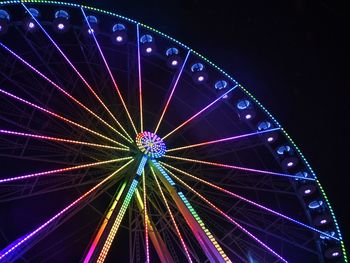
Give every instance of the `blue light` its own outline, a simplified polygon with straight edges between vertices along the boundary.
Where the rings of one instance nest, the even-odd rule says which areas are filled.
[[[158,170],[165,178],[170,184],[170,185],[175,186],[175,183],[174,182],[169,176],[166,172],[160,165],[156,160],[152,159],[152,163],[155,165]]]
[[[282,155],[286,153],[290,153],[291,151],[291,147],[287,145],[283,145],[285,146],[281,146],[277,149],[277,153],[280,155]]]
[[[123,24],[118,23],[114,25],[112,29],[113,32],[119,31],[123,31],[127,29],[126,28]]]
[[[178,55],[179,53],[178,49],[174,47],[167,49],[166,52],[166,56],[169,56]]]
[[[216,90],[220,90],[226,88],[228,84],[225,80],[220,80],[216,82],[214,86]]]
[[[28,9],[30,14],[36,18],[39,17],[39,13],[40,14],[38,10],[34,8],[30,8]]]
[[[143,156],[137,170],[136,174],[140,176],[142,173],[144,169],[144,167],[147,161],[147,157],[145,156]]]
[[[243,110],[249,108],[251,104],[249,100],[243,99],[245,100],[242,100],[238,101],[237,106],[237,107],[239,110]]]
[[[153,37],[150,35],[146,34],[146,35],[141,36],[140,41],[142,44],[148,43],[152,43],[153,41]]]
[[[191,71],[194,72],[199,72],[204,70],[204,65],[201,63],[196,63],[191,66]]]
[[[319,208],[323,205],[323,201],[321,200],[313,200],[315,201],[311,201],[308,206],[310,209],[315,209]]]
[[[266,130],[270,128],[272,127],[270,126],[272,126],[270,122],[266,121],[261,122],[259,123],[257,128],[258,130],[259,131]]]

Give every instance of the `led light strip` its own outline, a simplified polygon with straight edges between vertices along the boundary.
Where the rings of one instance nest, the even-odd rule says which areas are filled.
[[[162,113],[155,130],[154,133],[158,133],[157,132],[165,114],[165,112],[166,112],[171,100],[177,86],[179,80],[181,76],[188,59],[188,58],[190,54],[190,49],[187,53],[187,54],[184,61],[178,74],[175,82],[172,89],[165,106]]]
[[[91,30],[92,31],[92,35],[93,37],[100,54],[103,61],[105,65],[113,83],[116,90],[124,108],[131,123],[134,129],[136,135],[138,133],[134,123],[128,110],[121,93],[113,75],[105,57],[99,44],[95,35],[93,31]],[[84,6],[81,6],[81,10],[90,29],[91,29],[91,27],[89,21],[88,21],[84,11]],[[124,128],[122,128],[125,133],[126,132]],[[130,136],[128,134],[128,137],[132,140]]]
[[[52,116],[65,122],[73,125],[89,132],[107,140],[112,142],[116,144],[127,148],[128,147],[112,139],[101,134],[86,127],[66,118],[58,114],[41,107],[35,104],[17,96],[0,88],[0,93],[7,95],[7,96],[19,101],[30,106],[48,114]]]
[[[102,263],[104,262],[110,248],[117,232],[119,228],[121,222],[129,205],[133,195],[136,189],[139,182],[139,180],[138,180],[142,173],[144,169],[144,167],[147,161],[147,157],[143,156],[143,157],[140,162],[137,171],[137,175],[135,179],[134,178],[132,182],[123,202],[116,218],[105,242],[97,260],[98,263]]]
[[[209,230],[206,227],[204,223],[187,199],[181,191],[177,193],[178,194],[190,212],[195,219],[198,223],[204,232],[217,250],[222,257],[225,262],[230,263],[231,263],[231,261],[227,256],[223,250]]]
[[[324,235],[335,240],[339,241],[339,239],[315,228],[287,216],[257,203],[237,194],[236,194],[216,185],[186,172],[177,168],[162,162],[160,162],[161,165],[183,174],[196,180],[212,187],[223,192],[241,200],[259,208],[266,211],[288,220],[294,223],[302,226],[316,232]],[[169,170],[163,167],[166,171],[170,172]]]
[[[199,115],[205,111],[216,103],[223,98],[227,96],[227,95],[238,87],[238,85],[236,85],[230,89],[219,97],[205,107],[201,110],[195,114],[187,120],[185,121],[181,124],[166,135],[163,137],[163,141],[164,140],[169,136],[175,132],[179,129],[186,125]]]
[[[171,174],[174,178],[180,182],[208,204],[210,206],[229,221],[232,223],[243,232],[245,233],[253,239],[271,253],[282,261],[286,263],[288,263],[288,261],[286,260],[272,249],[242,226],[238,223],[232,218],[212,203],[198,192],[188,185],[183,181],[171,172],[169,170],[169,174]]]
[[[255,169],[237,166],[224,164],[199,160],[186,158],[173,156],[165,155],[163,156],[165,157],[177,160],[185,161],[202,164],[210,165],[225,168],[227,168],[239,170],[250,172],[258,173],[267,174],[285,177],[294,178],[300,178],[304,180],[309,180],[314,181],[314,179],[312,178],[308,178],[287,174],[274,172],[270,171]]]
[[[144,216],[145,234],[146,253],[146,263],[148,263],[150,262],[149,245],[149,239],[148,226],[148,222],[147,205],[147,199],[145,178],[145,174],[144,170],[142,175],[143,191],[143,204]]]
[[[109,210],[102,224],[101,225],[99,230],[88,252],[84,260],[84,263],[89,263],[89,261],[96,248],[106,226],[120,198],[120,197],[124,190],[126,186],[126,182],[124,182],[121,187]]]
[[[123,158],[113,159],[111,160],[98,162],[81,165],[65,168],[53,170],[42,172],[36,173],[20,176],[10,178],[0,179],[0,184],[3,183],[11,182],[25,179],[29,179],[29,178],[41,176],[53,174],[62,173],[74,170],[92,167],[106,164],[118,162],[132,159],[132,157],[125,157]]]
[[[241,135],[224,138],[216,140],[209,141],[195,144],[184,146],[171,149],[168,149],[167,152],[171,152],[181,150],[197,147],[202,146],[204,146],[217,143],[244,138],[248,137],[262,134],[275,131],[278,130],[280,130],[280,128],[272,128],[274,129],[269,129],[267,130],[250,133]]]
[[[81,201],[86,197],[96,190],[102,185],[127,166],[132,162],[133,162],[133,159],[127,163],[122,166],[117,170],[88,191],[86,192],[81,196],[69,205],[54,216],[39,227],[32,232],[19,239],[16,243],[12,243],[10,247],[7,247],[1,251],[0,252],[0,261],[4,259],[5,257],[31,238],[37,234],[56,219],[63,215],[63,214],[69,210]]]
[[[140,46],[140,37],[139,28],[139,24],[138,22],[136,26],[137,36],[137,49],[138,67],[138,75],[139,93],[139,101],[140,119],[140,131],[143,132],[143,107],[142,90],[142,86],[141,69],[141,65]]]
[[[11,135],[19,136],[45,140],[60,142],[83,145],[96,147],[105,148],[123,151],[129,151],[129,148],[122,148],[113,146],[105,145],[98,144],[81,141],[72,140],[55,137],[39,135],[26,133],[19,132],[0,129],[0,134]]]
[[[66,91],[57,84],[50,79],[37,69],[9,48],[1,42],[0,41],[0,46],[2,47],[10,53],[20,61],[35,72],[36,73],[56,88],[74,102],[82,108],[88,112],[103,123],[108,127],[118,134],[120,136],[127,139],[129,141],[126,137],[109,124],[100,117],[86,106]]]
[[[184,249],[189,262],[192,263],[192,259],[191,258],[186,244],[185,243],[180,231],[178,227],[174,217],[171,211],[167,201],[162,190],[156,175],[152,167],[150,167],[152,173],[157,185],[160,192],[165,205],[167,209],[172,221],[175,228],[178,236]]]

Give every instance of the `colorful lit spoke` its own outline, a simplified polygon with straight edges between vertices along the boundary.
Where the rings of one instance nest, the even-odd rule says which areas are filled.
[[[136,143],[140,151],[144,154],[152,158],[158,158],[162,157],[165,153],[166,152],[166,148],[165,144],[162,139],[155,134],[147,131],[138,134],[136,138]]]
[[[14,131],[4,130],[0,129],[0,134],[17,136],[24,137],[33,138],[41,140],[46,140],[50,141],[61,142],[69,144],[75,144],[87,146],[103,148],[112,149],[122,151],[129,151],[129,148],[122,148],[113,146],[105,145],[98,144],[81,141],[71,140],[62,138],[47,136],[33,134],[25,133]]]
[[[139,93],[139,102],[140,120],[140,131],[143,132],[143,105],[142,90],[141,65],[140,46],[140,37],[139,28],[139,24],[138,22],[136,26],[137,34],[137,51],[138,69],[138,75]]]
[[[171,149],[168,149],[167,152],[171,152],[180,150],[189,149],[196,147],[205,146],[213,144],[218,143],[239,139],[262,134],[275,131],[280,130],[280,128],[279,128],[268,129],[270,130],[259,131],[255,132],[241,135],[224,138],[216,140],[208,141],[200,143],[184,146]]]
[[[4,94],[5,95],[32,107],[48,114],[52,116],[65,122],[80,128],[100,137],[104,139],[114,143],[125,148],[129,148],[128,147],[102,134],[92,130],[84,126],[66,118],[58,114],[46,109],[26,100],[15,95],[0,88],[0,93]]]
[[[90,30],[92,36],[99,51],[101,57],[110,76],[114,86],[116,90],[124,108],[126,112],[130,122],[136,134],[138,133],[134,123],[128,110],[125,102],[118,86],[110,68],[106,59],[102,51],[101,47],[98,42],[94,32],[95,31],[91,30],[91,26],[88,20],[84,11],[83,7],[81,7],[81,10],[84,16],[86,22]],[[131,139],[129,135],[127,136]],[[126,132],[124,129],[123,130]]]
[[[110,231],[108,234],[107,238],[103,245],[102,249],[98,257],[97,262],[98,263],[102,263],[104,262],[110,248],[123,218],[132,198],[134,193],[136,190],[139,183],[139,180],[142,173],[144,169],[144,167],[147,161],[147,157],[143,157],[139,163],[135,178],[133,179],[126,195],[118,213],[116,218]]]
[[[176,222],[174,217],[172,211],[171,211],[165,196],[157,178],[157,177],[152,167],[151,166],[151,171],[158,187],[160,193],[162,197],[164,203],[171,218],[173,224],[176,230],[176,232],[179,238],[184,249],[186,255],[188,259],[188,261],[192,263],[192,260],[187,247],[179,229]]]
[[[29,174],[15,177],[0,179],[0,184],[2,183],[6,183],[21,180],[27,179],[35,177],[44,176],[54,174],[64,173],[70,171],[98,166],[124,161],[132,159],[132,157],[122,157],[124,158],[119,158],[106,161],[103,161],[91,163],[64,168],[52,170],[36,173]]]
[[[166,167],[171,169],[198,181],[205,184],[210,186],[220,191],[236,198],[252,205],[261,209],[269,212],[275,215],[285,219],[301,226],[318,233],[326,236],[332,239],[339,241],[339,238],[330,235],[313,227],[303,223],[299,221],[280,213],[262,205],[257,203],[242,196],[234,193],[226,189],[209,182],[205,180],[195,176],[189,173],[175,167],[162,162],[159,162],[163,167],[166,171],[170,171],[164,167]]]
[[[224,168],[239,170],[249,172],[257,173],[266,174],[284,177],[293,178],[299,178],[305,180],[309,180],[313,181],[315,179],[311,178],[307,178],[289,174],[281,173],[270,171],[263,170],[250,168],[224,164],[220,163],[204,161],[200,160],[187,158],[179,157],[174,156],[164,155],[164,157],[177,160],[190,162],[195,163],[202,164]]]
[[[118,132],[118,134],[127,140],[132,141],[131,137],[129,136],[123,127],[118,121],[105,104],[97,94],[91,86],[77,69],[58,45],[50,35],[44,28],[39,21],[30,11],[25,5],[23,2],[22,5],[25,8],[28,13],[46,36],[59,52],[65,60],[79,77],[82,81],[88,88],[90,91],[95,97],[103,107],[113,119],[129,138],[127,138],[123,135]]]
[[[212,203],[202,195],[187,184],[179,178],[174,174],[168,170],[169,174],[172,176],[187,188],[197,195],[199,197],[212,208],[215,210],[229,221],[232,223],[243,232],[249,236],[253,239],[268,251],[275,256],[285,263],[289,262],[277,253],[271,248],[254,235],[238,223],[232,218]]]
[[[62,88],[33,66],[9,48],[2,43],[0,41],[0,46],[2,47],[14,56],[20,61],[35,72],[36,73],[56,88],[75,103],[81,107],[83,109],[88,112],[104,124],[115,132],[120,136],[130,142],[130,139],[127,138],[113,127],[91,110],[77,99],[70,94]]]
[[[41,231],[43,230],[49,225],[57,219],[62,216],[72,208],[92,193],[94,192],[101,186],[108,181],[132,162],[133,162],[133,158],[131,160],[122,166],[95,186],[88,191],[86,192],[73,202],[58,213],[33,231],[19,239],[15,242],[1,251],[0,252],[0,261],[5,260],[7,256],[8,257],[10,253],[14,253],[14,251],[35,236]]]
[[[227,95],[238,87],[238,85],[236,85],[230,89],[212,102],[195,114],[187,120],[185,121],[177,127],[170,132],[165,136],[164,135],[163,140],[165,139],[172,134],[181,128],[188,124],[194,119],[202,113],[211,107],[215,104],[222,99],[227,97]]]
[[[146,263],[148,263],[150,262],[149,245],[149,239],[148,226],[149,218],[148,220],[147,205],[147,197],[146,184],[145,171],[143,171],[142,175],[143,193],[143,202],[144,218],[145,236],[146,257]]]
[[[179,72],[178,73],[177,77],[170,94],[163,110],[160,118],[158,122],[155,130],[154,133],[157,133],[158,130],[165,114],[169,105],[176,88],[183,71],[186,64],[189,56],[191,52],[190,49],[187,54]]]
[[[106,227],[115,208],[126,186],[126,182],[124,182],[118,192],[111,206],[108,211],[108,212],[103,221],[94,239],[86,256],[84,260],[84,263],[89,263],[90,259],[94,252]]]

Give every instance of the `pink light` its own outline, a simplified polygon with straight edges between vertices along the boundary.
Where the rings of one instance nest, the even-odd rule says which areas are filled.
[[[146,48],[146,52],[149,53],[153,52],[152,51],[152,49],[153,48],[150,47]]]
[[[205,79],[204,78],[203,76],[199,76],[198,79],[199,82],[201,82]]]
[[[252,118],[252,115],[251,114],[247,114],[245,117],[247,120]]]
[[[61,30],[65,28],[64,24],[63,23],[60,23],[60,25],[59,23],[57,27],[59,27],[57,28]]]
[[[275,139],[272,137],[268,137],[267,141],[270,142],[271,142]]]
[[[215,104],[217,102],[222,99],[225,95],[227,95],[236,88],[239,86],[237,85],[236,85],[230,89],[225,93],[216,99],[208,105],[198,112],[191,117],[187,120],[185,121],[176,128],[170,132],[165,136],[164,135],[163,140],[165,139],[176,131],[184,126],[189,123],[199,115]]]
[[[0,89],[0,92],[8,96],[25,104],[44,112],[47,113],[52,116],[65,122],[73,125],[89,132],[98,136],[114,143],[123,147],[127,147],[126,146],[110,138],[105,136],[86,127],[68,119],[58,114],[41,107],[33,103],[19,97],[11,93],[4,90]],[[0,44],[1,46],[1,42]]]
[[[123,37],[119,36],[117,36],[116,39],[117,42],[122,42],[123,41]]]
[[[242,226],[232,218],[220,209],[217,207],[207,199],[195,190],[180,179],[177,176],[170,172],[173,177],[175,178],[199,197],[215,210],[238,228],[249,236],[262,246],[272,254],[278,258],[282,261],[286,263],[288,263],[288,261],[286,260],[272,249],[254,235]]]
[[[250,172],[266,174],[281,176],[287,177],[296,178],[296,176],[288,174],[281,173],[263,170],[256,169],[243,167],[218,163],[205,161],[193,159],[178,157],[174,156],[164,155],[164,157],[168,157],[167,158],[179,160],[208,165],[215,166],[223,168],[227,168],[245,171]]]
[[[135,132],[136,135],[138,133],[134,123],[128,110],[122,95],[117,84],[113,75],[107,62],[100,46],[95,35],[96,34],[92,34],[93,38],[98,49],[102,59],[105,65],[110,76],[114,86],[116,90],[124,108],[130,121]],[[84,16],[86,22],[90,29],[91,29],[91,27],[89,22],[87,19],[85,12],[81,6],[81,10]],[[129,138],[131,139],[127,132],[126,132],[124,128],[122,128]]]
[[[258,135],[268,132],[269,132],[281,129],[279,128],[275,128],[267,130],[255,132],[241,135],[233,136],[216,140],[209,141],[195,144],[190,145],[176,148],[170,149],[166,151],[169,152],[186,149],[191,149],[197,147],[204,146],[217,143],[244,138],[247,137]]]
[[[165,114],[169,106],[171,100],[176,88],[183,71],[189,56],[191,51],[190,50],[188,51],[183,64],[182,65],[180,70],[175,81],[170,94],[168,98],[157,125],[155,130],[154,133],[158,133],[157,132]]]
[[[82,103],[62,88],[50,79],[47,77],[33,66],[31,65],[17,54],[2,43],[0,41],[0,46],[1,46],[10,53],[40,76],[47,81],[74,102],[99,120],[107,126],[118,134],[125,139],[129,141],[129,139],[127,138],[113,127],[92,111]]]
[[[98,147],[105,148],[113,149],[117,150],[128,151],[128,148],[121,148],[112,146],[97,144],[81,141],[72,140],[55,137],[46,136],[33,134],[19,132],[6,130],[1,130],[0,128],[0,133],[8,135],[12,135],[26,137],[34,138],[39,139],[52,141],[63,142],[73,144],[78,144],[82,145]]]
[[[139,92],[139,102],[140,118],[140,122],[141,132],[143,132],[143,109],[142,100],[143,102],[142,95],[142,86],[141,67],[141,61],[140,50],[139,31],[139,24],[137,24],[137,50],[138,68],[138,74]]]
[[[32,29],[35,27],[35,24],[32,22],[29,22],[28,26],[31,30]]]
[[[147,199],[146,188],[145,177],[145,173],[143,170],[143,179],[142,177],[143,183],[143,197],[144,215],[145,235],[146,251],[146,263],[148,263],[150,262],[149,245],[149,239],[148,226],[148,222],[147,205]]]
[[[35,177],[48,175],[60,173],[64,173],[70,171],[97,166],[103,165],[106,164],[113,163],[121,161],[128,160],[132,159],[132,157],[127,157],[123,158],[113,159],[111,160],[98,162],[80,165],[71,167],[58,169],[52,170],[36,173],[29,174],[21,176],[14,177],[2,179],[0,179],[0,184],[3,183],[16,181]]]
[[[34,236],[48,225],[54,221],[56,219],[62,215],[81,201],[86,197],[96,190],[102,185],[109,180],[116,174],[123,169],[133,161],[133,159],[127,163],[114,172],[88,191],[86,192],[81,196],[69,205],[54,216],[39,227],[32,232],[27,235],[23,238],[18,241],[17,243],[12,246],[8,248],[6,248],[6,252],[0,255],[0,260],[4,259],[7,255],[27,241],[29,239]]]
[[[295,164],[292,162],[288,162],[287,165],[289,167],[293,166]]]

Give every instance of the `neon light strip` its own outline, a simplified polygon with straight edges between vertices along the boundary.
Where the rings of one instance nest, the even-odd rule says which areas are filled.
[[[167,152],[171,152],[191,148],[202,146],[204,146],[217,143],[244,138],[248,137],[262,134],[275,131],[278,130],[280,130],[280,128],[274,128],[272,129],[265,130],[263,131],[259,131],[251,133],[235,136],[210,141],[194,144],[181,147],[174,148],[172,149],[168,149]]]
[[[31,238],[37,234],[56,219],[61,216],[93,192],[119,172],[127,166],[132,162],[133,162],[133,159],[127,163],[122,166],[117,170],[88,191],[86,192],[81,196],[69,205],[54,216],[39,227],[32,232],[26,235],[22,238],[18,240],[15,244],[11,244],[11,246],[6,248],[0,252],[0,260],[4,259],[6,256]]]
[[[103,102],[99,97],[94,90],[85,79],[65,54],[60,48],[58,45],[43,27],[36,17],[30,12],[23,2],[22,1],[22,5],[41,29],[42,31],[56,48],[66,61],[76,73],[88,88],[91,92],[105,109],[108,113],[116,122],[121,129],[127,134],[123,127],[121,125]],[[130,140],[121,134],[117,133],[125,139]]]
[[[18,55],[13,51],[2,43],[0,41],[0,46],[2,47],[14,56],[24,64],[31,69],[40,76],[56,88],[70,99],[73,101],[82,108],[88,112],[99,120],[119,135],[125,139],[129,140],[122,134],[105,121],[86,106],[66,91],[46,76],[41,72],[31,65],[21,57]]]
[[[288,263],[288,261],[286,260],[272,249],[259,239],[242,226],[238,223],[232,218],[220,209],[199,193],[192,188],[171,172],[169,170],[169,172],[174,178],[180,182],[194,193],[209,205],[220,214],[226,218],[226,219],[232,223],[238,228],[249,236],[262,246],[272,254],[278,258],[282,261],[286,263]]]
[[[65,122],[73,125],[89,132],[107,140],[116,144],[124,147],[127,148],[127,146],[116,141],[99,133],[92,130],[86,127],[68,119],[58,114],[41,107],[33,103],[19,97],[15,95],[0,88],[0,93],[4,94],[12,98],[30,106],[39,110],[43,112],[47,113],[52,116]]]
[[[145,172],[143,171],[142,181],[143,185],[143,202],[144,216],[145,234],[146,255],[146,263],[148,263],[150,262],[149,245],[149,239],[148,226],[148,222],[147,205],[147,198],[146,189],[145,176]]]
[[[259,208],[260,208],[273,214],[288,220],[294,223],[326,236],[335,240],[339,241],[339,239],[328,234],[313,227],[296,220],[278,212],[271,209],[255,202],[248,199],[216,185],[207,181],[197,177],[191,174],[177,168],[162,162],[160,162],[160,164],[189,177],[212,187],[223,192],[241,200]],[[170,171],[168,169],[164,168],[166,171]]]
[[[274,172],[270,171],[255,169],[237,166],[224,164],[212,162],[205,161],[193,159],[186,158],[173,156],[165,155],[164,156],[164,157],[177,160],[186,161],[194,163],[204,164],[223,168],[227,168],[245,171],[250,172],[265,174],[280,176],[284,177],[295,178],[299,178],[305,180],[309,180],[314,181],[314,179],[312,178],[308,178],[287,174]]]
[[[236,85],[230,89],[219,97],[205,107],[201,110],[195,114],[187,120],[185,121],[176,128],[174,129],[165,136],[163,137],[163,141],[164,140],[169,136],[179,129],[186,125],[199,115],[215,104],[217,102],[223,98],[227,96],[227,94],[228,94],[238,87],[238,85]]]
[[[157,169],[165,178],[170,184],[171,186],[175,186],[176,185],[174,181],[172,179],[165,171],[163,168],[156,160],[152,159],[151,161],[155,166]]]
[[[154,178],[157,184],[158,188],[160,192],[165,205],[172,220],[174,226],[176,230],[178,236],[184,249],[189,262],[192,263],[192,260],[189,253],[188,249],[180,232],[174,217],[171,211],[167,201],[162,190],[156,175],[152,167],[150,167]]]
[[[140,129],[142,133],[143,131],[143,109],[142,100],[143,102],[142,95],[142,88],[141,69],[141,65],[140,46],[140,39],[139,28],[139,24],[136,25],[137,35],[137,49],[138,67],[138,73],[139,91],[139,101],[140,119]]]
[[[206,227],[204,223],[187,199],[181,191],[177,193],[178,194],[190,212],[195,219],[198,223],[204,232],[217,250],[222,257],[224,261],[228,263],[232,261],[227,257],[227,256],[223,250],[209,230]]]
[[[81,141],[72,140],[55,137],[39,135],[26,133],[19,132],[0,129],[0,134],[13,135],[17,136],[28,137],[38,139],[67,143],[72,144],[76,144],[89,146],[105,148],[123,151],[129,151],[129,148],[122,148],[113,146],[105,145],[98,144]]]
[[[128,110],[121,93],[113,75],[105,57],[99,44],[95,35],[93,31],[92,32],[91,36],[92,35],[94,39],[96,45],[103,60],[109,74],[117,92],[125,110],[129,119],[136,134],[138,133],[134,123]],[[81,6],[81,10],[90,29],[91,29],[91,26],[87,18],[83,9],[83,6]],[[132,140],[129,135],[127,136]],[[126,132],[124,129],[122,130],[125,132]]]
[[[202,59],[225,76],[237,84],[249,97],[253,99],[256,104],[274,121],[277,126],[281,127],[282,131],[291,143],[295,148],[309,170],[316,179],[316,175],[312,168],[304,156],[301,151],[287,132],[283,129],[279,123],[265,107],[244,87],[240,84],[231,76],[208,59],[179,41],[149,26],[142,23],[138,23],[142,26],[174,42],[188,50],[190,50],[197,56]],[[31,3],[36,3],[55,4],[61,6],[67,6],[80,8],[80,7],[119,18],[132,23],[137,24],[138,22],[129,18],[122,16],[112,12],[88,6],[62,2],[55,1],[37,0],[22,0],[21,2]],[[340,239],[342,239],[341,232],[328,197],[323,190],[322,186],[318,180],[316,180],[333,218],[338,235]],[[15,4],[20,3],[21,1],[15,0],[7,1],[0,2],[0,5]],[[341,241],[342,248],[344,261],[347,263],[348,261],[345,249],[344,241]]]
[[[102,224],[101,225],[99,230],[87,254],[87,255],[84,260],[84,263],[89,263],[89,261],[96,248],[106,226],[120,198],[120,197],[124,190],[126,185],[126,182],[124,182],[121,187],[109,210]]]
[[[114,223],[111,230],[110,231],[102,249],[99,256],[97,260],[97,263],[103,263],[105,259],[111,246],[115,236],[119,228],[121,222],[129,205],[134,192],[135,192],[137,186],[139,182],[135,179],[132,182],[130,187],[125,198]]]
[[[66,168],[64,168],[42,172],[24,175],[10,178],[0,179],[0,184],[3,183],[16,181],[41,176],[53,174],[62,173],[74,170],[86,168],[103,165],[106,164],[118,162],[132,159],[132,157],[126,157],[122,158],[114,159],[111,160],[98,162],[80,165]]]
[[[143,156],[138,167],[136,174],[140,176],[141,176],[142,173],[144,169],[145,163],[146,165],[147,159],[148,159],[146,155],[144,156]]]
[[[175,82],[172,89],[165,106],[162,113],[155,130],[154,133],[158,133],[157,132],[167,109],[169,105],[176,88],[179,80],[181,76],[188,59],[189,56],[191,52],[190,49],[187,53],[187,54],[184,61],[178,74]]]

